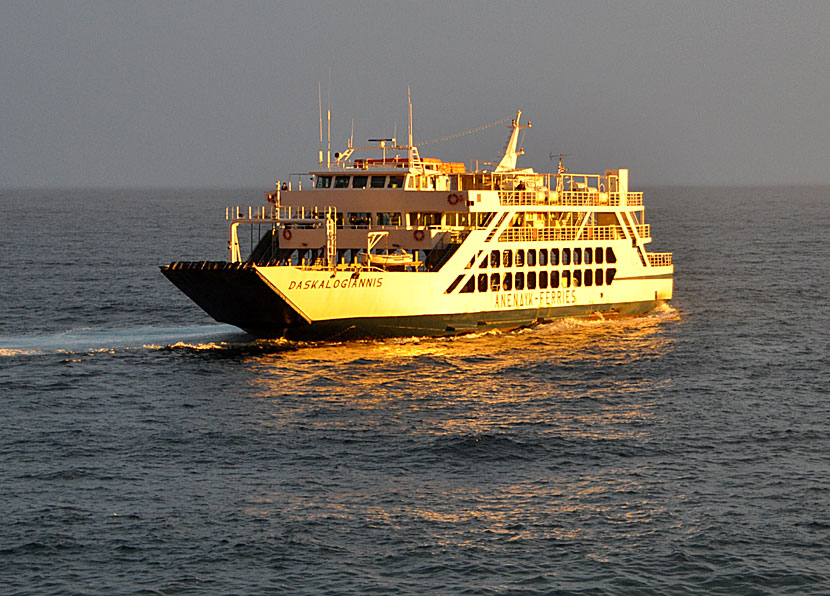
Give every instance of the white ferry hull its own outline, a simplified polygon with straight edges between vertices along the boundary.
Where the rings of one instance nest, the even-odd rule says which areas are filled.
[[[311,271],[296,267],[262,267],[250,264],[212,263],[171,263],[161,271],[179,288],[217,321],[234,325],[255,336],[265,338],[284,337],[297,340],[338,340],[368,338],[453,335],[496,329],[514,329],[563,318],[632,316],[648,312],[668,300],[672,291],[671,273],[654,273],[644,278],[615,280],[613,286],[503,291],[477,294],[445,294],[447,275],[398,272],[364,272],[357,275],[349,271]]]

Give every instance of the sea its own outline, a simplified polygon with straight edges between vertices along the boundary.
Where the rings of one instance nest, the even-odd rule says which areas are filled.
[[[652,224],[652,251],[673,251],[676,283],[671,304],[641,317],[621,320],[566,320],[511,332],[491,332],[453,338],[311,343],[260,341],[212,320],[163,277],[157,267],[175,260],[225,260],[227,253],[226,205],[263,204],[260,190],[4,190],[0,199],[0,594],[464,594],[829,594],[830,582],[830,187],[657,187],[645,189],[646,222]]]

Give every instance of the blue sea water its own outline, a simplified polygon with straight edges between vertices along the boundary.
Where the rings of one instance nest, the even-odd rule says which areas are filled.
[[[0,195],[0,529],[0,592],[11,594],[830,594],[830,242],[830,188],[677,188],[646,188],[646,215],[656,238],[652,250],[675,252],[675,297],[669,306],[642,317],[618,321],[565,321],[516,332],[458,337],[319,344],[253,340],[232,327],[216,324],[164,279],[156,266],[175,260],[221,260],[226,255],[225,205],[261,203],[259,191],[3,191]]]

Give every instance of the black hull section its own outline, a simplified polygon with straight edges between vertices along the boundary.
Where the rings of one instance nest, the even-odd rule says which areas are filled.
[[[249,264],[211,263],[173,263],[161,268],[163,274],[183,292],[217,321],[237,326],[252,335],[263,338],[283,337],[294,340],[316,341],[418,336],[444,336],[498,329],[514,329],[564,318],[608,317],[629,316],[645,313],[665,302],[660,300],[615,304],[604,304],[533,309],[509,310],[441,315],[358,318],[308,322],[300,315]]]
[[[255,331],[257,328],[279,330],[301,323],[307,325],[303,318],[257,273],[255,268],[245,263],[207,262],[177,262],[160,268],[162,273],[185,294],[217,321],[237,326],[254,335],[266,337],[279,337],[281,333],[269,333],[264,335]]]

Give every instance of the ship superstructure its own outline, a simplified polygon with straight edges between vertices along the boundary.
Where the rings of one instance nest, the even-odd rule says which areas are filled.
[[[672,253],[648,253],[651,231],[644,218],[643,194],[629,190],[627,169],[607,170],[602,174],[574,174],[560,164],[556,174],[517,168],[519,130],[531,125],[520,125],[521,111],[513,121],[504,155],[496,166],[468,171],[465,164],[422,157],[411,141],[400,146],[395,138],[375,139],[373,147],[351,148],[331,159],[321,153],[317,170],[290,178],[266,195],[266,204],[245,210],[229,208],[229,260],[224,262],[174,262],[161,268],[169,279],[217,321],[232,324],[256,336],[314,340],[423,335],[449,335],[498,328],[517,328],[564,317],[621,316],[647,312],[672,297]],[[252,226],[252,234],[239,234],[241,226]],[[245,248],[239,237],[254,239]],[[371,149],[374,157],[358,157]]]

